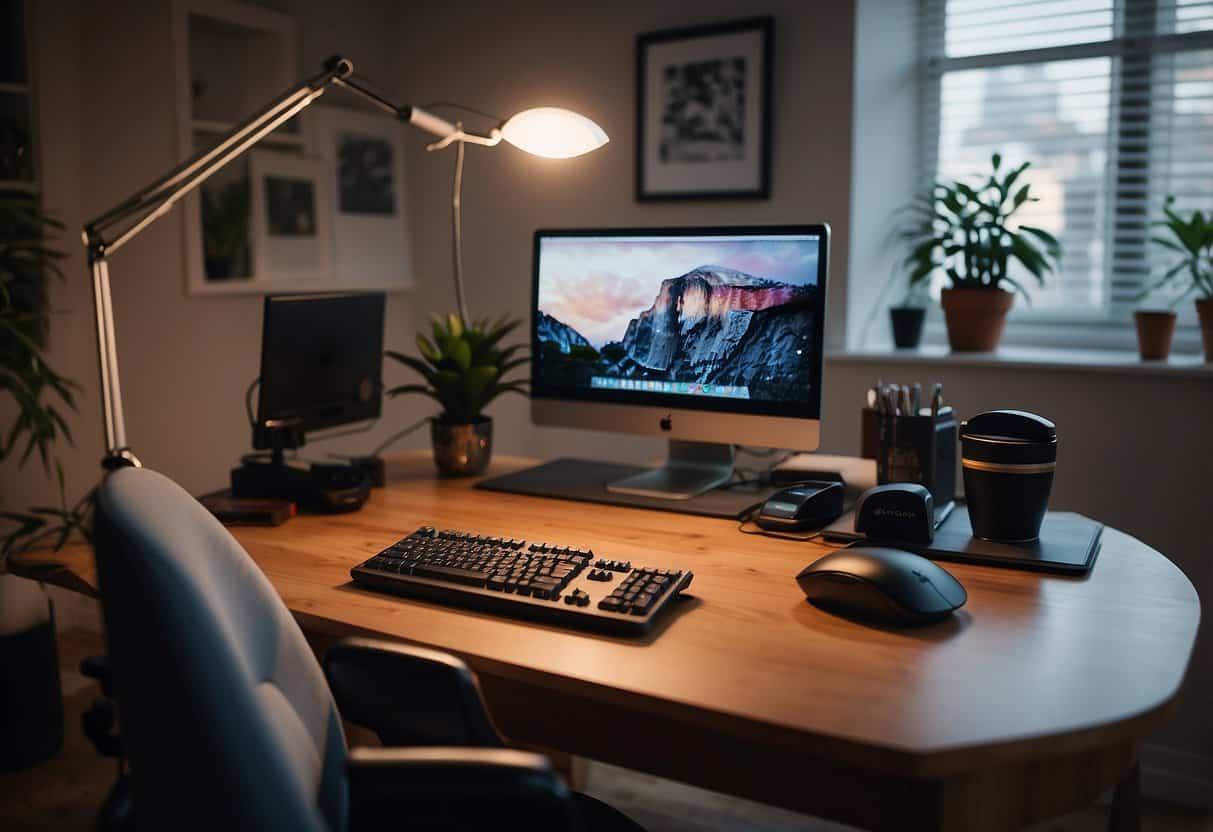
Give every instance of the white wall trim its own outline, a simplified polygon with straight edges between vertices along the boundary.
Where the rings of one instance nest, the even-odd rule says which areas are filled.
[[[1203,808],[1213,808],[1213,755],[1195,753],[1157,744],[1144,744],[1141,749],[1140,756],[1143,793],[1147,796],[1172,803]]]

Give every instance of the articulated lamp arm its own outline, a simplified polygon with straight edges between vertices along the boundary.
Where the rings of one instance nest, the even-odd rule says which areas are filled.
[[[377,110],[438,137],[426,150],[440,150],[455,143],[457,151],[452,203],[453,225],[452,246],[456,300],[460,313],[467,317],[462,288],[461,226],[460,200],[464,144],[495,146],[503,140],[531,154],[551,158],[566,158],[586,153],[608,142],[608,137],[596,123],[581,115],[561,108],[543,107],[521,111],[483,135],[464,131],[461,124],[452,123],[419,107],[394,105],[353,78],[353,63],[339,55],[326,60],[323,71],[291,88],[223,135],[214,146],[199,152],[152,183],[85,225],[83,233],[93,285],[106,450],[104,469],[141,465],[126,443],[107,259],[201,184],[315,101],[331,86],[339,86],[371,103]]]
[[[219,142],[179,164],[162,177],[84,225],[83,235],[93,284],[106,449],[102,465],[106,470],[141,464],[127,444],[119,377],[107,257],[129,242],[200,185],[319,98],[331,86],[340,86],[372,103],[379,110],[441,138],[428,147],[436,150],[458,141],[491,146],[501,142],[501,130],[495,127],[487,137],[465,132],[460,127],[415,106],[397,107],[352,79],[354,64],[344,57],[336,56],[326,61],[324,71],[291,88],[224,135]]]

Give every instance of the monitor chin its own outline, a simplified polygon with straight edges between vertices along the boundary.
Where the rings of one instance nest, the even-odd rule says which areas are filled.
[[[727,445],[752,445],[800,451],[815,451],[820,445],[820,419],[785,416],[773,416],[667,408],[643,405],[593,403],[554,399],[531,398],[531,421],[538,426],[568,427],[600,431],[666,437],[672,440]]]

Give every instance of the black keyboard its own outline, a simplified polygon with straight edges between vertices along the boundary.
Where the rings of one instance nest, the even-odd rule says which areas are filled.
[[[588,549],[473,534],[424,526],[350,571],[355,583],[378,590],[553,624],[619,634],[640,634],[649,630],[657,617],[693,579],[691,571],[633,566],[628,562],[601,558]]]

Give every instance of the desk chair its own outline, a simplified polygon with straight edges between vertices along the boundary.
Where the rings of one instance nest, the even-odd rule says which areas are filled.
[[[127,468],[110,473],[99,488],[95,542],[109,659],[107,684],[120,714],[122,752],[130,763],[125,786],[135,825],[139,829],[274,830],[419,829],[642,830],[625,816],[592,798],[570,792],[543,756],[507,748],[488,715],[472,672],[457,658],[430,650],[362,639],[344,641],[328,651],[323,674],[300,629],[265,576],[223,526],[192,497],[166,477],[146,469]],[[377,732],[385,747],[347,750],[340,716]]]

